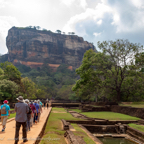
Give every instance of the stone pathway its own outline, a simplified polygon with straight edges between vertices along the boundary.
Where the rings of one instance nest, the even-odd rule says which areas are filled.
[[[22,136],[22,127],[20,130],[20,134],[19,138],[20,138],[19,144],[30,144],[34,144],[34,143],[36,139],[40,133],[47,118],[50,113],[51,109],[51,108],[50,106],[47,110],[47,108],[43,109],[43,111],[40,118],[40,122],[36,124],[35,123],[31,129],[32,130],[28,132],[27,136],[29,140],[28,142],[24,143],[23,143]],[[15,128],[15,120],[13,120],[7,123],[5,132],[0,132],[0,144],[14,144]],[[0,126],[2,127],[1,124]]]

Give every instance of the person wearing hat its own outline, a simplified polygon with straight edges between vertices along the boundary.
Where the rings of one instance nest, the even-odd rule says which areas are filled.
[[[40,100],[39,98],[38,101],[41,105],[42,106],[43,105],[41,101]]]
[[[33,118],[33,114],[30,106],[28,98],[27,100],[26,98],[25,102],[28,106],[29,108],[29,112],[27,114],[27,132],[29,130],[30,132],[30,125],[31,115]]]
[[[30,122],[31,127],[32,127],[34,119],[34,115],[37,115],[37,112],[35,107],[33,101],[31,101],[30,106],[33,114],[32,114]]]
[[[2,128],[2,132],[4,132],[6,127],[6,123],[8,118],[9,115],[10,117],[10,108],[8,104],[7,106],[8,102],[7,100],[6,101],[5,99],[3,103],[5,104],[1,105],[1,116]]]
[[[34,115],[34,123],[37,123],[39,110],[39,105],[37,104],[37,100],[35,100],[34,103],[34,105],[36,109],[36,111]]]
[[[16,118],[15,116],[16,124],[15,139],[15,144],[18,144],[19,138],[19,131],[22,124],[23,130],[22,128],[23,132],[23,142],[27,142],[28,141],[27,136],[27,122],[26,124],[27,120],[27,113],[29,112],[29,108],[27,104],[23,102],[23,98],[22,96],[18,96],[20,97],[16,98],[18,101],[19,102],[15,104]]]
[[[40,104],[40,100],[37,101],[37,102],[39,106],[39,110],[38,117],[38,122],[39,122],[42,111],[42,105]]]

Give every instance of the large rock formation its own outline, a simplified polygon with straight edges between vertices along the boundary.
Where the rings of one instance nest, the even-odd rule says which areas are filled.
[[[32,67],[39,67],[43,65],[43,63],[48,63],[50,67],[55,68],[59,67],[60,64],[68,64],[70,69],[79,67],[82,61],[83,56],[86,51],[87,50],[92,49],[90,48],[95,49],[94,45],[93,44],[83,40],[83,38],[75,35],[65,35],[54,33],[50,31],[43,31],[30,28],[19,28],[13,27],[8,31],[8,35],[6,39],[6,44],[9,52],[8,59],[8,60],[16,65],[21,64],[23,64]]]

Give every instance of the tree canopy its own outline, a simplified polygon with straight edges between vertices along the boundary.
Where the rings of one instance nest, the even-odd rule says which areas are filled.
[[[98,47],[100,48],[101,52],[97,53],[96,52],[92,50],[88,50],[85,54],[83,59],[82,64],[76,71],[80,76],[80,78],[76,83],[73,89],[78,95],[84,99],[87,98],[91,98],[91,96],[94,96],[105,97],[110,100],[113,100],[119,102],[123,100],[128,101],[133,99],[138,100],[142,99],[144,92],[142,88],[144,86],[143,83],[143,78],[144,76],[141,70],[144,64],[144,59],[142,54],[143,48],[141,45],[137,44],[130,43],[128,40],[123,40],[119,39],[115,41],[107,41],[101,42],[103,43],[98,42]]]

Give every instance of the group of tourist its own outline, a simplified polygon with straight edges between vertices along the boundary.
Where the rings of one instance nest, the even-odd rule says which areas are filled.
[[[15,118],[16,122],[15,141],[15,144],[18,144],[19,138],[19,131],[22,124],[23,130],[22,128],[23,134],[23,142],[27,142],[28,141],[27,137],[27,133],[33,125],[33,124],[37,124],[40,120],[40,118],[42,111],[42,105],[43,105],[41,101],[39,100],[32,100],[30,101],[27,99],[24,100],[22,96],[17,97],[18,103],[15,104],[15,108],[16,116]],[[10,108],[6,99],[1,106],[1,116],[2,128],[2,132],[4,132],[6,127],[6,123],[8,118],[10,115]],[[44,102],[44,108],[45,108],[46,104],[48,109],[48,103]]]

